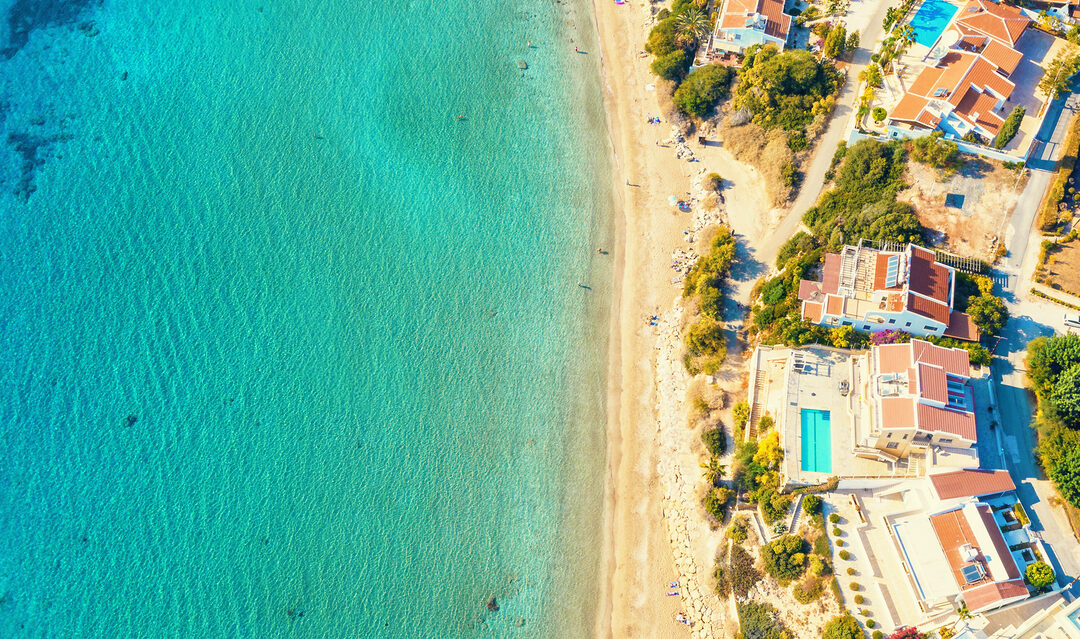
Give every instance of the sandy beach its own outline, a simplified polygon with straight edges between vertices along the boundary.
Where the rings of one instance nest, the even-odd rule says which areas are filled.
[[[651,5],[637,2],[620,5],[604,0],[594,5],[602,49],[603,88],[615,158],[616,208],[616,280],[611,345],[606,500],[601,586],[596,633],[599,637],[733,636],[738,624],[713,593],[712,558],[721,535],[708,529],[697,491],[702,489],[698,453],[701,445],[697,433],[686,426],[684,400],[688,380],[679,354],[681,311],[676,305],[682,285],[673,284],[672,252],[692,248],[684,232],[692,226],[691,214],[681,213],[668,204],[668,196],[699,195],[702,175],[718,171],[725,179],[726,221],[740,236],[762,239],[778,213],[765,204],[765,185],[757,171],[734,160],[721,145],[686,144],[699,161],[677,159],[675,146],[658,144],[672,135],[670,123],[648,124],[648,117],[662,115],[648,57],[640,55],[651,23]],[[673,616],[682,610],[696,621],[691,630],[677,623]],[[669,583],[680,580],[679,596],[667,596]],[[649,324],[652,315],[661,317],[656,327]]]

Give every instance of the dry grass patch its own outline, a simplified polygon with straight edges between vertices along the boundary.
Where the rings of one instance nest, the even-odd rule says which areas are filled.
[[[725,145],[734,156],[758,169],[766,183],[770,200],[773,206],[781,206],[787,203],[793,195],[795,185],[785,178],[785,166],[793,170],[800,163],[795,153],[789,148],[787,133],[779,129],[767,131],[752,122],[737,126],[723,125],[718,132]]]
[[[1042,255],[1045,255],[1045,261],[1036,269],[1035,280],[1057,290],[1076,295],[1080,295],[1080,240],[1074,239],[1053,245],[1047,250],[1043,250]]]

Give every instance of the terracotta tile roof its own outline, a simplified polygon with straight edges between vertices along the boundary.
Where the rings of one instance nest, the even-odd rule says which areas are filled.
[[[802,318],[813,323],[820,323],[822,318],[823,305],[819,302],[805,301],[802,308]]]
[[[907,391],[909,394],[916,395],[918,394],[918,389],[917,370],[914,368],[909,368],[907,372]]]
[[[1031,21],[1017,8],[984,0],[974,0],[962,8],[956,19],[956,24],[962,27],[967,31],[974,31],[1014,46]]]
[[[944,332],[945,336],[951,337],[962,340],[976,342],[980,340],[980,331],[968,314],[955,310],[950,313],[948,326]]]
[[[903,310],[904,306],[904,299],[902,294],[896,293],[892,293],[888,295],[886,302],[886,310],[890,312],[899,312]]]
[[[921,430],[938,432],[951,434],[971,442],[977,441],[975,417],[973,413],[941,408],[926,404],[918,403],[918,428]]]
[[[841,265],[841,258],[839,254],[834,254],[830,253],[825,255],[825,259],[823,268],[822,291],[827,294],[836,294],[838,290]]]
[[[907,308],[912,311],[918,314],[944,325],[948,325],[950,310],[947,305],[909,292],[907,303]]]
[[[951,281],[951,273],[949,268],[937,263],[935,253],[911,245],[908,276],[908,285],[909,289],[946,304],[950,303]],[[947,315],[943,322],[947,324]]]
[[[881,399],[882,429],[916,429],[916,423],[915,399],[911,397],[886,397]]]
[[[1021,574],[1010,552],[1009,547],[995,521],[990,506],[978,503],[975,507],[987,531],[994,546],[995,553],[999,557],[1001,565],[1005,572],[1005,576],[1009,579],[1018,579]],[[1000,572],[995,565],[993,569],[996,577],[1001,580]]]
[[[975,497],[1015,490],[1015,486],[1007,470],[989,470],[965,469],[956,471],[933,474],[929,476],[933,488],[939,499],[945,500],[966,497]]]
[[[936,118],[924,110],[927,106],[929,101],[925,98],[911,93],[906,93],[889,114],[889,119],[922,124],[928,126],[932,126],[927,123],[932,121]]]
[[[1007,46],[996,40],[990,40],[981,53],[988,61],[996,66],[1007,74],[1011,74],[1015,69],[1023,58],[1023,54],[1016,50]]]
[[[888,344],[875,347],[878,361],[878,371],[881,373],[896,373],[906,371],[912,364],[912,347],[910,343],[904,344]]]
[[[1022,579],[1016,579],[1003,582],[997,582],[984,585],[963,592],[962,595],[969,610],[973,614],[1002,605],[1013,599],[1026,598],[1029,594],[1027,588]]]
[[[844,314],[844,298],[834,295],[827,295],[825,305],[825,314],[839,316]]]
[[[913,94],[921,96],[930,96],[938,85],[940,79],[944,71],[943,67],[927,66],[916,78],[911,84],[908,90],[909,95]]]
[[[983,90],[989,89],[1002,98],[1008,98],[1015,89],[1015,84],[997,72],[995,65],[985,58],[980,56],[973,61],[967,75],[964,79],[964,83]],[[959,88],[956,93],[962,93]],[[956,99],[955,104],[960,101]]]
[[[886,286],[889,258],[894,257],[903,260],[903,255],[898,253],[893,253],[879,252],[875,257],[875,262],[874,283],[873,287],[875,291],[886,290],[898,290],[902,289],[902,285],[895,285],[891,287]]]
[[[819,297],[822,293],[822,286],[821,282],[806,280],[800,280],[798,299],[803,300],[810,300]]]
[[[922,340],[914,339],[910,342],[912,362],[923,362],[943,368],[946,373],[966,377],[971,377],[969,352],[959,348],[951,348],[941,347]]]
[[[918,383],[919,395],[924,398],[934,401],[944,403],[948,403],[948,391],[946,373],[942,368],[923,363],[919,363],[917,370],[917,375],[913,375],[912,378],[917,377]]]
[[[968,561],[962,553],[962,549],[966,546],[971,546],[978,551],[978,545],[973,529],[964,514],[962,507],[945,512],[930,516],[929,519],[948,562],[955,582],[963,590],[965,586],[972,587],[992,582],[985,558],[980,551],[973,561]],[[982,570],[982,576],[978,581],[969,584],[963,575],[962,569],[972,563],[979,564]]]
[[[969,88],[958,104],[954,112],[972,125],[977,125],[995,135],[1003,124],[1005,120],[993,112],[997,99],[989,93],[980,93],[973,88]]]

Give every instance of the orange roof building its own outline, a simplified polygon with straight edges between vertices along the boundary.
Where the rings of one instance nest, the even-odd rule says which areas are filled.
[[[921,340],[912,340],[908,343],[874,346],[870,353],[870,365],[867,397],[871,406],[870,419],[858,445],[877,449],[896,459],[923,452],[932,446],[957,449],[971,449],[977,441],[974,397],[968,351],[961,349],[940,347]]]
[[[780,50],[784,49],[791,29],[792,17],[784,12],[784,2],[780,0],[725,0],[722,10],[717,20],[711,43],[714,50],[738,53],[753,45],[774,44]]]
[[[985,0],[973,0],[964,6],[927,56],[927,65],[908,87],[906,92],[889,115],[889,125],[929,132],[938,128],[959,138],[974,132],[988,142],[997,134],[1014,105],[1009,101],[1016,86],[1010,78],[1024,56],[1014,47],[1031,22],[1018,8]]]
[[[954,311],[952,307],[955,290],[955,270],[938,262],[934,252],[914,245],[894,250],[882,250],[866,246],[862,242],[857,246],[845,246],[840,254],[825,254],[821,281],[800,281],[799,298],[802,302],[802,318],[813,323],[836,327],[847,326],[866,332],[894,329],[918,336],[947,336],[970,341],[979,341],[979,332],[966,314]]]

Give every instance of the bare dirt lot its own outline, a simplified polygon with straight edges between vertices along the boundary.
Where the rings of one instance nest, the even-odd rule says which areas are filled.
[[[964,155],[965,161],[963,168],[943,182],[941,171],[913,161],[908,164],[906,180],[911,186],[899,194],[898,199],[909,203],[914,207],[922,225],[934,231],[933,243],[943,249],[962,256],[984,259],[992,262],[995,244],[1004,222],[1013,209],[1027,177],[1004,167],[1000,163]],[[945,205],[948,194],[952,196],[950,206]]]
[[[1046,263],[1040,265],[1036,274],[1036,280],[1055,289],[1060,290],[1076,295],[1080,294],[1080,240],[1073,240],[1056,244],[1048,253]]]

